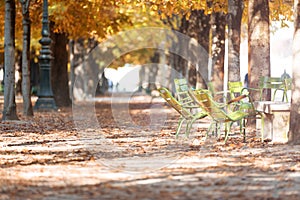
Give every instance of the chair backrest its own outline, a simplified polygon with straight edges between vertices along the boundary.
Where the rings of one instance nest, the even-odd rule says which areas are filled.
[[[282,88],[284,84],[282,79],[279,77],[272,77],[264,76],[260,78],[259,83],[259,88],[262,89],[277,89]]]
[[[195,107],[194,101],[193,101],[188,93],[189,89],[188,83],[186,79],[174,79],[175,87],[176,92],[178,100],[182,105],[182,106],[187,107]]]
[[[163,87],[158,89],[159,92],[161,97],[163,97],[165,101],[181,115],[185,118],[189,118],[192,117],[192,114],[179,103],[172,95],[169,90]]]
[[[287,103],[289,101],[287,92],[292,89],[292,78],[284,78],[283,81],[283,85],[284,85],[282,89],[280,90],[283,90],[283,96],[282,100],[283,102],[285,98]],[[277,92],[274,92],[274,96],[275,94]]]
[[[186,79],[174,79],[175,87],[176,91],[178,92],[187,91],[189,90],[188,83]]]
[[[291,89],[291,86],[289,86],[289,80],[291,79],[286,80],[279,77],[273,77],[264,76],[259,79],[260,96],[260,100],[262,100],[262,94],[265,88],[269,90],[274,89],[272,96],[272,101],[273,99],[274,101],[276,92],[278,89],[286,91],[289,90],[286,88],[290,87]]]
[[[192,91],[193,95],[190,96],[195,97],[194,100],[196,102],[201,106],[201,108],[207,112],[209,116],[210,116],[214,119],[219,120],[225,120],[228,118],[227,115],[222,108],[220,108],[217,104],[213,99],[213,98],[209,93],[208,91],[204,90],[199,90],[195,91]]]
[[[228,91],[229,89],[231,99],[233,99],[238,96],[242,95],[242,92],[244,88],[243,83],[240,81],[233,82],[229,81],[228,84]]]
[[[287,90],[291,90],[292,88],[292,78],[287,78],[283,79],[283,80],[285,88],[284,88],[287,92]]]

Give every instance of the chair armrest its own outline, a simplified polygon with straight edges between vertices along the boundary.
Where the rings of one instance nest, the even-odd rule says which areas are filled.
[[[260,88],[254,88],[244,87],[241,91],[242,95],[243,93],[246,89],[249,94],[249,90],[259,91],[262,89]]]
[[[240,101],[240,100],[245,98],[249,96],[246,95],[243,95],[239,96],[227,102],[227,104],[229,104]]]

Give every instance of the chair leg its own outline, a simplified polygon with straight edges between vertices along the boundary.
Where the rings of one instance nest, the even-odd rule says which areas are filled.
[[[208,137],[209,131],[210,133],[212,129],[215,124],[216,123],[211,123],[208,129],[207,130],[206,135],[206,139]]]
[[[215,132],[214,136],[217,137],[219,134],[221,126],[220,123],[216,122],[215,125],[216,125],[215,128]]]
[[[262,137],[261,135],[262,144],[264,141],[264,127],[265,123],[264,122],[264,117],[262,113],[261,118],[261,133]]]
[[[183,118],[181,119],[180,119],[177,130],[175,135],[176,137],[177,139],[180,132],[181,127],[185,119]]]
[[[286,100],[286,102],[288,102],[288,98],[287,93],[288,92],[284,91],[283,101],[284,103],[284,97]]]
[[[244,125],[243,126],[243,121],[241,120],[239,120],[240,134],[242,134],[243,127]]]
[[[274,92],[271,100],[274,101],[275,99],[276,94],[277,90],[277,88]]]
[[[226,143],[228,139],[228,134],[229,136],[228,131],[228,126],[227,128],[228,124],[229,123],[225,123],[225,138],[224,143]]]
[[[187,122],[186,133],[186,137],[189,137],[189,134],[193,124],[198,118],[193,118],[188,124]]]
[[[213,132],[213,136],[218,137],[220,135],[221,123],[215,122],[215,131]]]
[[[243,142],[246,143],[246,127],[245,118],[242,119],[243,129]]]
[[[189,133],[192,125],[192,122],[188,121],[187,120],[186,127],[185,136],[188,138],[189,137]]]
[[[246,132],[245,134],[246,128],[246,119],[244,118],[238,121],[241,123],[239,123],[240,125],[240,134],[243,134],[243,141],[245,144],[246,140]]]

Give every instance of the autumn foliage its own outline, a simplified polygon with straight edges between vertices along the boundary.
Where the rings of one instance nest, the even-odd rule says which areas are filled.
[[[94,37],[100,39],[104,38],[108,35],[117,33],[118,31],[137,26],[163,26],[161,19],[165,19],[175,15],[189,17],[192,10],[205,10],[206,14],[222,11],[226,13],[228,8],[227,1],[223,0],[214,1],[194,0],[185,1],[169,0],[80,0],[76,1],[62,0],[49,0],[49,12],[50,20],[54,23],[55,31],[67,33],[68,37],[73,39]],[[32,0],[30,6],[30,12],[32,31],[32,46],[39,46],[38,40],[41,36],[42,0]],[[273,20],[282,20],[282,26],[286,26],[286,20],[291,20],[293,14],[291,2],[283,0],[275,0],[270,3],[271,12],[269,17]],[[20,3],[17,3],[16,32],[16,45],[21,47],[22,29],[22,16]],[[0,48],[3,48],[4,26],[4,1],[0,1]],[[247,1],[245,1],[245,7],[247,7]]]

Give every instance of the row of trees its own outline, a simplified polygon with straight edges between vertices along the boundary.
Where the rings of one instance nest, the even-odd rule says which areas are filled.
[[[109,32],[114,33],[118,31],[120,26],[124,26],[129,23],[128,17],[124,14],[114,12],[112,8],[116,6],[114,1],[69,1],[53,0],[49,6],[50,22],[50,34],[52,42],[51,48],[54,58],[52,62],[51,75],[51,81],[56,102],[58,106],[69,106],[71,102],[69,94],[68,77],[67,68],[69,57],[67,45],[71,39],[76,40],[82,40],[82,38],[95,38],[93,39],[104,38]],[[5,23],[0,29],[0,41],[4,42],[5,62],[4,67],[5,71],[4,84],[4,99],[3,120],[17,119],[15,99],[15,76],[15,48],[22,49],[22,90],[24,106],[23,113],[28,116],[32,116],[33,112],[31,103],[29,73],[30,48],[40,49],[40,46],[37,41],[41,38],[42,0],[6,0],[0,2],[0,9],[6,12],[1,12],[0,17],[2,19],[0,23]],[[82,26],[83,23],[88,26]]]
[[[182,1],[172,0],[146,0],[142,1],[128,0],[111,0],[105,1],[99,0],[87,1],[50,0],[50,11],[52,48],[54,59],[52,65],[52,82],[55,98],[59,106],[65,106],[70,104],[68,88],[67,72],[68,54],[67,44],[71,41],[81,43],[92,37],[96,44],[108,35],[113,34],[131,27],[146,26],[154,26],[167,27],[185,34],[194,39],[211,55],[213,62],[211,77],[206,78],[195,70],[198,66],[192,66],[187,61],[176,55],[170,56],[172,67],[187,77],[191,85],[199,87],[206,87],[207,79],[214,83],[215,90],[223,89],[226,26],[228,29],[228,57],[229,69],[228,81],[240,81],[240,65],[239,61],[241,30],[241,24],[245,23],[248,27],[248,44],[249,57],[248,74],[250,87],[257,87],[259,76],[270,76],[270,20],[281,20],[283,27],[286,20],[291,20],[293,15],[293,8],[292,1],[284,0],[247,0],[243,1],[237,0],[220,0],[216,1],[208,0],[201,1],[197,0]],[[12,74],[14,73],[14,45],[15,38],[20,38],[21,31],[15,31],[13,27],[21,27],[21,22],[17,20],[22,18],[23,30],[23,60],[22,64],[23,74],[23,88],[24,102],[30,98],[28,91],[28,60],[29,44],[36,44],[35,39],[39,37],[41,14],[41,0],[20,0],[20,4],[15,4],[15,0],[5,0],[5,4],[1,2],[0,8],[5,8],[5,16],[0,16],[5,22],[5,62],[5,99],[3,115],[3,119],[17,119],[14,95],[14,82]],[[295,91],[293,91],[292,118],[296,119],[299,114],[295,106],[299,105],[295,99]],[[32,106],[29,104],[24,107],[24,114],[31,115]],[[295,125],[291,119],[291,135],[297,135]],[[254,100],[258,98],[258,94],[254,92],[250,94]],[[271,94],[264,94],[265,99],[269,99]],[[35,40],[29,42],[30,34]],[[293,73],[294,80],[297,78],[297,73]],[[295,20],[295,28],[300,23]],[[300,90],[295,86],[295,80],[293,90]],[[15,15],[20,16],[15,21]],[[208,60],[204,66],[209,66]],[[297,1],[294,8],[298,8]],[[300,11],[296,9],[295,15]],[[86,48],[84,44],[80,46]]]

